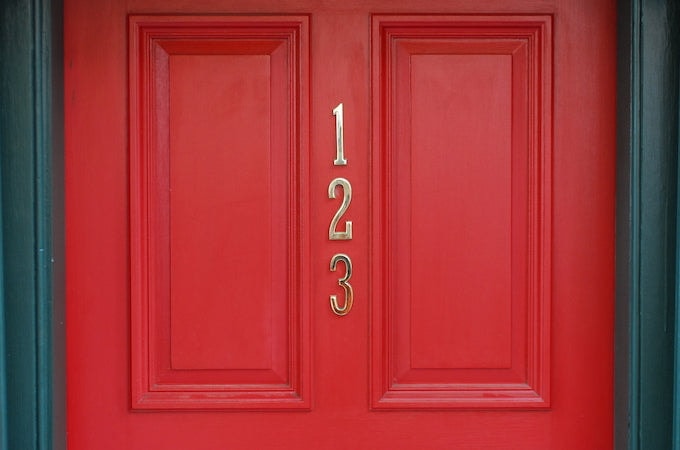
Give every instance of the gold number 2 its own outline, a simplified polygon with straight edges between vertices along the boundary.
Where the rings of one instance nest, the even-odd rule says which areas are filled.
[[[331,308],[334,313],[339,316],[346,316],[350,311],[353,304],[353,291],[352,287],[348,282],[352,274],[352,263],[350,257],[345,254],[336,254],[331,258],[330,265],[330,271],[336,271],[337,263],[341,261],[345,264],[346,269],[344,277],[338,279],[338,284],[344,289],[345,297],[344,306],[341,307],[338,303],[337,295],[331,295],[330,300]]]
[[[336,198],[335,188],[339,186],[343,188],[343,196],[341,205],[331,221],[329,228],[329,240],[352,240],[352,221],[345,221],[345,231],[337,231],[336,228],[343,214],[347,211],[352,199],[352,190],[350,182],[344,178],[336,178],[329,183],[328,195],[331,200]]]

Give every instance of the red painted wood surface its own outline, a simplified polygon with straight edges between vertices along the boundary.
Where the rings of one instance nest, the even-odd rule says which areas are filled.
[[[285,18],[240,17],[129,16],[130,125],[131,358],[132,406],[139,409],[282,408],[309,408],[309,298],[305,267],[309,249],[301,230],[308,227],[307,190],[307,93],[299,87],[308,84],[308,18],[289,16]]]
[[[612,447],[614,166],[615,154],[615,7],[611,1],[355,1],[332,4],[313,1],[233,0],[95,2],[66,0],[65,23],[68,419],[70,449],[364,448],[369,449],[604,449]],[[352,182],[352,204],[340,222],[353,221],[353,240],[328,241],[328,226],[340,203],[327,197],[328,183],[339,176]],[[331,313],[327,296],[343,293],[336,283],[345,266],[329,272],[330,257],[341,252],[352,257],[355,305],[345,318]],[[343,102],[346,166],[335,166],[335,121],[331,110]]]
[[[373,62],[373,93],[374,103],[373,180],[383,182],[386,189],[374,189],[373,268],[372,352],[373,400],[374,408],[542,408],[550,405],[550,323],[552,131],[551,108],[552,17],[548,16],[374,16],[373,27]]]

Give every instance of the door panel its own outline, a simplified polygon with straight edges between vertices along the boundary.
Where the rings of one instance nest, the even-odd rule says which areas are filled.
[[[379,408],[509,408],[549,407],[550,358],[551,172],[552,19],[548,16],[420,16],[374,16],[373,21],[373,90],[374,106],[373,155],[374,229],[374,281],[372,327],[374,407]]]
[[[305,275],[309,249],[302,231],[308,226],[308,202],[302,189],[308,182],[306,132],[307,109],[308,61],[308,17],[260,17],[138,16],[129,17],[131,130],[130,164],[131,268],[131,304],[132,408],[170,409],[243,408],[307,408],[309,404],[309,295]]]
[[[424,0],[347,2],[248,0],[141,0],[100,2],[66,0],[65,19],[68,436],[71,449],[378,448],[603,449],[612,447],[612,378],[615,42],[614,2]],[[351,185],[351,202],[338,221],[337,232],[352,224],[352,239],[329,239],[329,226]],[[336,165],[338,105],[342,104],[345,165]],[[342,307],[349,282],[355,301],[344,317],[331,309],[332,294]]]

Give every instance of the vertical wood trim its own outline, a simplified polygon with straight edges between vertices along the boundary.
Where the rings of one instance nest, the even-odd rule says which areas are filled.
[[[34,101],[33,109],[35,128],[34,196],[35,260],[36,340],[37,415],[38,449],[51,448],[51,432],[52,428],[51,413],[52,381],[51,376],[52,369],[51,352],[51,315],[52,309],[50,260],[51,262],[51,174],[50,169],[51,139],[51,62],[50,3],[39,0],[33,2],[33,37],[34,53],[33,57],[34,77],[33,89]]]
[[[59,184],[53,184],[52,171],[56,168],[60,174],[61,119],[54,123],[54,112],[60,112],[60,83],[54,75],[61,73],[61,53],[51,51],[61,43],[61,26],[53,27],[55,17],[60,21],[61,2],[45,0],[19,0],[0,4],[0,57],[3,62],[0,71],[0,131],[2,199],[2,274],[4,278],[3,300],[5,350],[2,354],[7,386],[2,411],[6,420],[1,448],[41,449],[62,448],[63,439],[54,439],[53,416],[53,329],[52,325],[54,292],[52,269],[56,265],[52,250],[54,229],[61,230],[52,216],[53,198],[61,199]]]
[[[680,450],[680,175],[680,158],[676,155],[680,154],[680,6],[675,2],[670,3],[669,22],[671,24],[669,49],[668,54],[670,59],[669,64],[669,69],[675,80],[675,95],[668,100],[675,103],[672,111],[676,114],[675,121],[675,129],[670,122],[671,137],[675,145],[676,157],[678,157],[676,175],[676,207],[675,216],[676,220],[675,261],[675,339],[674,343],[675,349],[674,373],[673,424],[673,450]]]
[[[620,175],[620,209],[629,211],[629,224],[619,222],[619,232],[628,243],[620,241],[618,263],[628,269],[628,279],[619,279],[620,301],[628,303],[628,308],[619,307],[619,337],[628,334],[627,349],[621,348],[618,356],[622,359],[628,358],[628,380],[618,383],[619,388],[628,382],[627,406],[624,401],[617,404],[617,445],[625,444],[621,438],[627,430],[627,446],[632,450],[652,448],[671,448],[673,407],[673,373],[675,313],[674,296],[676,226],[677,140],[677,72],[677,49],[671,32],[673,0],[632,0],[629,5],[622,6],[622,17],[629,12],[629,21],[620,24],[631,32],[629,44],[620,54],[622,59],[631,61],[628,69],[620,67],[620,76],[627,91],[619,98],[624,117],[620,122],[623,138],[621,144],[623,161],[619,161]],[[627,423],[622,420],[621,403],[627,407]],[[627,224],[630,232],[625,236]],[[629,185],[624,184],[629,177]]]
[[[617,45],[618,49],[617,72],[617,116],[616,245],[616,307],[615,330],[615,373],[614,438],[615,448],[619,449],[629,448],[629,438],[636,423],[630,420],[634,399],[629,393],[633,382],[633,350],[635,341],[633,337],[634,297],[632,293],[634,275],[632,254],[633,229],[631,225],[634,214],[632,206],[634,198],[631,181],[634,177],[633,170],[638,164],[632,164],[632,137],[631,133],[632,111],[632,81],[633,69],[632,60],[634,36],[632,24],[633,4],[636,0],[624,0],[619,3],[617,22]]]
[[[680,177],[678,177],[676,188],[676,251],[675,255],[676,259],[675,272],[675,346],[674,379],[673,436],[673,450],[680,450],[680,325],[680,250],[680,214]],[[680,128],[680,76],[678,79],[678,96],[676,100],[676,106],[678,118],[676,132],[676,145],[678,154],[680,154],[680,138],[678,135]],[[675,20],[676,25],[679,19],[676,8]],[[680,175],[680,159],[678,162],[678,172]],[[679,34],[676,26],[676,43]],[[678,73],[680,71],[680,62],[677,66]]]
[[[5,331],[7,380],[8,448],[37,449],[37,415],[35,339],[35,288],[33,280],[34,266],[33,181],[35,177],[33,166],[35,146],[34,138],[33,63],[33,39],[32,4],[28,1],[2,2],[1,46],[2,68],[0,122],[2,180],[3,249],[4,304],[7,327]]]
[[[629,323],[621,324],[629,327],[627,356],[629,366],[627,371],[628,379],[626,420],[622,425],[626,432],[625,440],[626,448],[639,449],[639,405],[640,383],[639,356],[640,352],[639,335],[640,298],[639,287],[639,276],[640,246],[639,240],[640,218],[640,183],[639,106],[640,89],[639,74],[640,48],[640,0],[631,0],[627,26],[630,33],[628,52],[624,57],[630,65],[626,70],[627,95],[629,101],[626,120],[626,142],[621,144],[627,147],[628,169],[628,195],[627,202],[629,242],[625,243],[629,259],[622,262],[628,272],[627,286],[623,286],[622,294],[628,297],[627,302]]]
[[[43,4],[48,5],[42,16],[46,22],[44,28],[46,54],[52,55],[49,62],[49,78],[46,78],[45,88],[49,93],[49,108],[44,111],[49,117],[49,134],[50,140],[47,144],[49,151],[45,154],[50,158],[45,160],[44,170],[50,173],[49,179],[43,183],[45,200],[49,200],[49,217],[45,218],[51,253],[50,260],[45,254],[46,269],[50,274],[48,290],[44,295],[51,298],[50,316],[45,317],[51,327],[51,335],[45,333],[44,338],[51,344],[47,349],[46,357],[51,361],[50,370],[44,370],[45,376],[51,379],[50,399],[46,404],[52,408],[45,411],[45,419],[50,420],[51,428],[49,435],[46,435],[44,449],[66,450],[66,386],[65,363],[66,359],[65,338],[65,257],[64,202],[64,144],[63,36],[63,0],[40,0]]]
[[[6,361],[5,331],[6,333],[4,306],[4,281],[3,277],[4,269],[4,260],[3,256],[2,245],[0,245],[0,298],[2,300],[0,303],[0,448],[6,449],[8,445],[8,414],[6,390],[6,378],[7,372]],[[1,163],[0,166],[0,211],[2,211],[2,176]],[[3,242],[2,223],[2,214],[0,214],[0,244]],[[4,150],[4,144],[0,133],[0,155]]]

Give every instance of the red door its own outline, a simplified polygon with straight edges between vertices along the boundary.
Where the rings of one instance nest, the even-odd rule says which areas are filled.
[[[603,449],[612,448],[615,18],[613,1],[390,1],[345,2],[234,0],[96,2],[67,0],[65,9],[68,422],[69,449],[363,448],[368,449]]]

